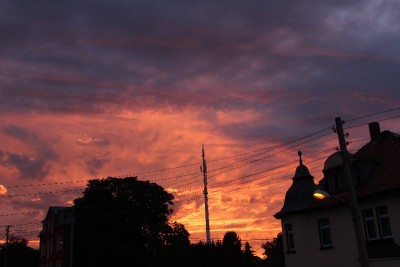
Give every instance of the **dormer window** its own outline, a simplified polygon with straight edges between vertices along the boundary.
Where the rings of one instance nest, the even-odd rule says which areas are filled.
[[[342,191],[342,187],[341,176],[338,171],[336,171],[332,173],[327,177],[328,179],[328,184],[329,192],[334,194]]]
[[[344,174],[344,170],[341,152],[336,152],[329,157],[325,162],[323,171],[324,175],[324,179],[326,187],[329,193],[334,194],[343,192],[347,190],[347,178]],[[350,167],[352,179],[355,186],[359,185],[359,177],[360,177],[358,169],[358,161],[350,153],[349,157],[350,161]]]

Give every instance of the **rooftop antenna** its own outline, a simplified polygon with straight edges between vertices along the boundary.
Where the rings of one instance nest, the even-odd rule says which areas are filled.
[[[207,245],[211,245],[210,230],[209,219],[208,200],[207,181],[207,167],[205,157],[204,145],[202,145],[202,165],[200,168],[203,174],[204,189],[203,194],[204,194],[205,210],[206,230],[206,237]]]

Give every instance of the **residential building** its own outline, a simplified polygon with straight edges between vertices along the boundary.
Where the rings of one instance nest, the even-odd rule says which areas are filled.
[[[39,261],[40,267],[69,267],[71,262],[71,240],[73,232],[73,224],[74,220],[72,207],[64,207],[50,206],[44,220],[42,221],[43,225],[42,230],[39,235],[40,241],[40,257]]]
[[[329,267],[337,266],[348,267],[359,266],[358,253],[355,231],[348,203],[349,198],[346,180],[344,176],[342,154],[337,152],[327,158],[324,164],[323,173],[323,179],[316,185],[307,167],[302,164],[301,160],[293,178],[293,183],[286,193],[283,208],[273,216],[281,220],[284,242],[286,267],[320,266]],[[390,131],[381,132],[379,124],[375,122],[369,125],[371,140],[354,154],[349,155],[351,172],[362,216],[362,223],[368,255],[368,260],[371,267],[400,267],[400,136]],[[312,194],[316,188],[326,191],[333,197],[320,200],[314,199]]]

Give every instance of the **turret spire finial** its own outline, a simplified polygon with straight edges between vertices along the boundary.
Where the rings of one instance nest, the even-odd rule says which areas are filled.
[[[302,153],[303,152],[299,151],[298,152],[299,157],[300,165],[303,165],[302,158]]]

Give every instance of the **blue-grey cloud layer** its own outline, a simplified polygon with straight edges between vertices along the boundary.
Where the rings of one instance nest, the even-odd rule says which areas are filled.
[[[313,1],[77,1],[17,1],[2,1],[0,21],[0,114],[35,112],[77,113],[84,114],[117,112],[123,109],[135,110],[172,108],[178,110],[202,109],[206,111],[251,109],[269,116],[280,117],[282,121],[317,124],[338,115],[363,114],[369,111],[397,106],[400,101],[400,45],[400,27],[398,23],[400,4],[396,1]],[[275,126],[271,131],[281,128],[275,123],[257,125],[254,134]],[[251,125],[233,125],[223,130],[230,134],[230,129],[245,128],[251,136]]]

